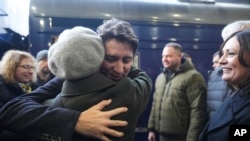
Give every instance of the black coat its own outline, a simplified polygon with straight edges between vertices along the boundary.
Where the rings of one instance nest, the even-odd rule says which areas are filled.
[[[0,76],[0,108],[5,104],[11,100],[25,93],[19,85],[18,83],[5,83],[2,78],[2,76]],[[0,124],[0,141],[18,141],[27,140],[27,138],[17,134],[10,131],[5,130],[1,129],[1,122]],[[39,86],[31,82],[31,89],[34,90]]]
[[[0,107],[1,107],[6,103],[11,100],[23,94],[25,94],[25,93],[19,85],[18,83],[5,83],[2,78],[2,76],[0,76]],[[34,90],[38,87],[40,87],[34,83],[30,83],[32,84],[30,85],[32,90]]]
[[[234,95],[224,101],[224,102],[221,106],[211,117],[209,121],[203,130],[200,136],[200,141],[218,141],[216,140],[225,141],[229,141],[230,133],[230,126],[235,124],[240,125],[249,125],[250,123],[250,85],[245,88],[234,93]]]

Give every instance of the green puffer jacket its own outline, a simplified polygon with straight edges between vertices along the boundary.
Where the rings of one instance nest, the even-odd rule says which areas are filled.
[[[208,117],[207,113],[206,98],[206,85],[205,81],[203,77],[194,67],[194,66],[187,61],[185,61],[177,72],[167,81],[167,74],[162,73],[157,77],[155,85],[154,99],[152,105],[148,126],[149,130],[156,131],[161,134],[170,135],[182,136],[186,137],[186,141],[197,141],[200,133],[204,126]]]

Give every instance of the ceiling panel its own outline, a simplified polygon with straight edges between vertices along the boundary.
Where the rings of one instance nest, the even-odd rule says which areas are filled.
[[[31,9],[30,13],[34,16],[51,17],[78,18],[108,19],[111,17],[114,17],[126,20],[154,21],[165,22],[198,23],[203,23],[224,24],[235,20],[246,19],[250,19],[250,1],[246,0],[216,0],[215,4],[201,3],[192,3],[192,1],[200,1],[198,0],[185,0],[191,2],[183,2],[177,1],[173,4],[173,0],[166,1],[160,0],[156,1],[142,0],[69,0],[31,0]],[[199,0],[202,1],[207,1],[205,0]]]

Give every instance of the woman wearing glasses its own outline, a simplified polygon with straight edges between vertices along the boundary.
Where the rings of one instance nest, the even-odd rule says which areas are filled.
[[[33,83],[35,81],[36,77],[35,69],[36,61],[35,59],[30,53],[22,51],[16,50],[10,50],[6,52],[2,58],[0,65],[0,107],[7,102],[12,99],[22,94],[30,92],[38,87],[38,86]]]
[[[8,50],[4,55],[0,63],[0,108],[6,103],[12,99],[22,94],[24,94],[30,92],[38,87],[34,82],[35,82],[36,76],[35,70],[36,62],[35,58],[29,53],[27,52],[16,50]],[[0,130],[0,140],[5,140],[6,138],[10,139],[11,136],[11,141],[20,140],[24,140],[23,138],[16,134],[5,130]]]

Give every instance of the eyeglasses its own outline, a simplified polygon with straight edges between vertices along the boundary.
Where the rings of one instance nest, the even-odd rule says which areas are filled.
[[[16,67],[21,67],[28,70],[30,69],[34,70],[36,68],[34,66],[26,65],[20,65],[22,66],[18,66]]]

